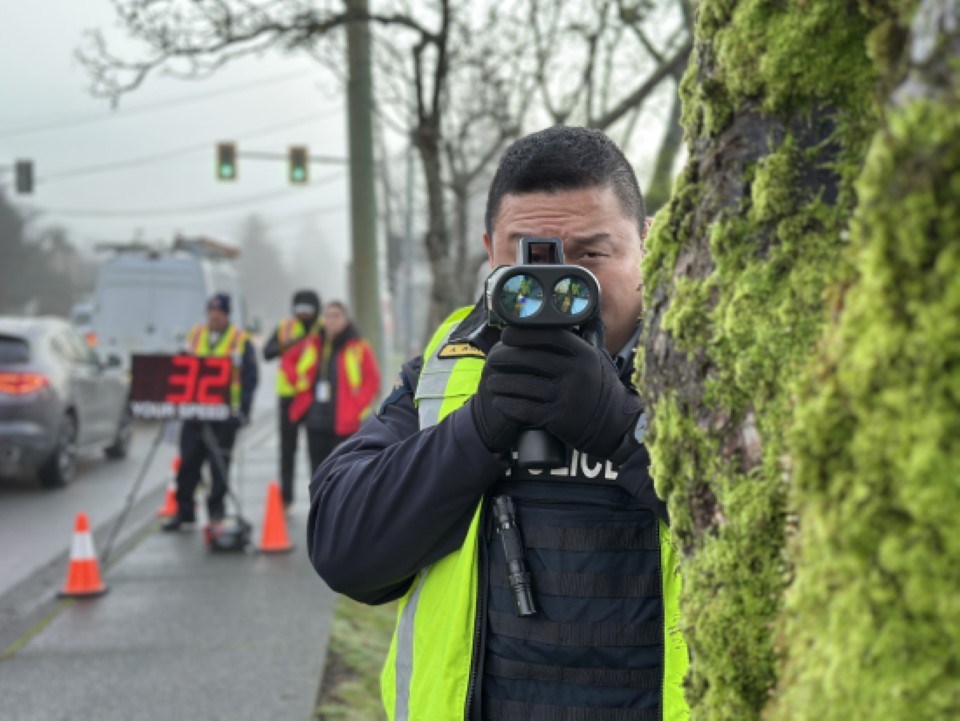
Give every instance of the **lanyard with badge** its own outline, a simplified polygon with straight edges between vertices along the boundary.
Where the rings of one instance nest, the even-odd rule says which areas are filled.
[[[316,385],[315,394],[316,401],[320,403],[329,403],[331,399],[331,388],[329,380],[325,377],[330,359],[332,342],[322,342],[321,358],[318,373],[318,381]]]

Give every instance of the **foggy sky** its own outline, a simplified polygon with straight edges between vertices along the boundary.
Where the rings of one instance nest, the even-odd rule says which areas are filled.
[[[344,99],[338,85],[323,68],[303,55],[273,55],[234,62],[208,80],[190,82],[157,76],[121,100],[120,114],[111,114],[108,101],[88,94],[89,77],[73,56],[85,29],[103,27],[114,48],[130,47],[116,24],[109,0],[0,0],[0,166],[11,166],[16,159],[33,159],[38,183],[33,196],[13,196],[11,173],[0,174],[0,180],[18,207],[44,211],[39,225],[63,224],[78,247],[88,247],[100,240],[126,240],[137,235],[147,240],[170,240],[175,233],[204,234],[239,244],[243,221],[254,211],[271,227],[270,236],[290,260],[297,253],[297,264],[309,263],[318,267],[318,282],[327,297],[344,296],[343,269],[350,253],[346,166],[310,166],[312,179],[340,176],[323,184],[292,187],[287,184],[285,163],[240,159],[236,183],[217,182],[214,177],[214,143],[219,140],[233,140],[261,128],[316,114],[317,119],[239,143],[239,149],[285,153],[289,145],[308,144],[311,153],[346,157]],[[205,144],[208,149],[141,166],[44,182],[45,177],[70,170]],[[238,201],[242,204],[209,212],[179,210],[170,214],[129,217],[87,217],[61,212],[68,210],[112,211],[171,209]],[[253,88],[125,116],[123,110],[221,92],[249,83]],[[326,251],[317,248],[316,258],[302,258],[304,242],[314,228],[325,241]],[[59,129],[7,137],[14,129],[63,122],[69,126]],[[108,118],[101,122],[85,123],[92,116]]]

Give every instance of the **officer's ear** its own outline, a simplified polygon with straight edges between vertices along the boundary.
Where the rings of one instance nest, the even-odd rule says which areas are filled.
[[[487,252],[489,263],[491,269],[495,267],[493,259],[493,245],[492,238],[485,232],[483,235],[483,239],[485,247]]]

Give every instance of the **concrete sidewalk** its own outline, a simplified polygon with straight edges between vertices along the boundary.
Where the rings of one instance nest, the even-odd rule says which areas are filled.
[[[306,479],[300,478],[293,514],[286,519],[296,549],[288,555],[210,554],[205,548],[200,530],[176,534],[149,533],[105,575],[110,591],[98,599],[64,602],[50,622],[7,659],[0,661],[0,718],[9,721],[96,719],[100,721],[228,721],[275,719],[303,721],[311,719],[323,670],[335,596],[314,573],[305,551],[305,523],[308,503]],[[254,541],[259,541],[268,481],[275,478],[277,462],[276,433],[253,433],[241,440],[244,445],[232,474],[247,516],[255,525]]]

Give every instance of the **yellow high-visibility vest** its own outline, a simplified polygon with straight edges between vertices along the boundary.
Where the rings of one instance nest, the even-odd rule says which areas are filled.
[[[196,325],[190,331],[187,338],[188,346],[192,354],[199,357],[229,357],[232,363],[231,386],[231,405],[234,410],[239,410],[242,392],[241,373],[243,351],[248,338],[246,333],[231,325],[224,331],[214,347],[210,347],[210,333],[206,325]]]

